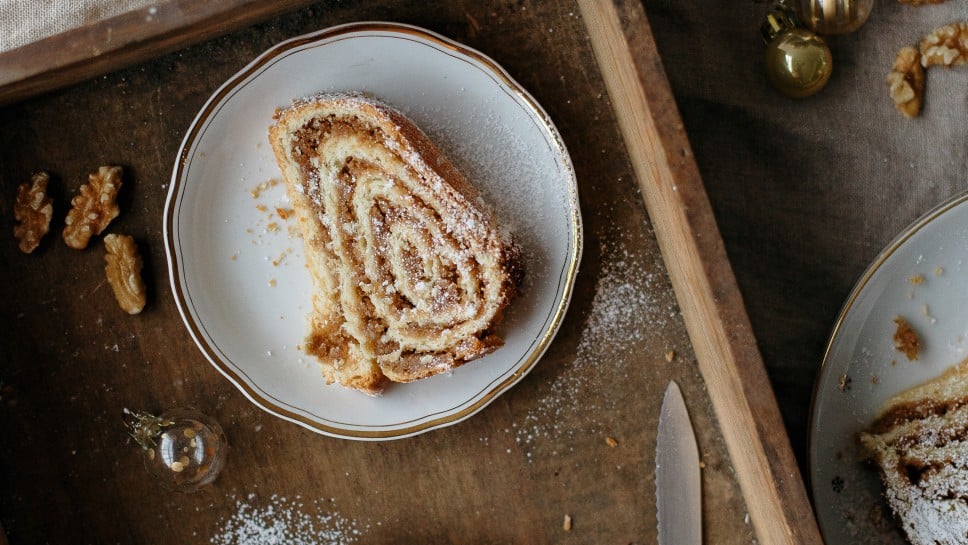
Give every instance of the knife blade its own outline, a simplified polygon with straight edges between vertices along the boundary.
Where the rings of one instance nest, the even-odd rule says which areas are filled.
[[[702,539],[700,462],[695,436],[680,388],[671,380],[665,392],[659,419],[656,452],[656,497],[659,545],[701,545]]]

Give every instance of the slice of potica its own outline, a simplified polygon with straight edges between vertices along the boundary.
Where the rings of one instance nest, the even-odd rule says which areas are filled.
[[[387,381],[408,382],[445,372],[497,349],[504,342],[493,330],[514,293],[521,274],[519,254],[508,235],[500,230],[481,196],[425,134],[397,110],[365,96],[328,94],[305,98],[278,112],[268,135],[299,222],[313,284],[313,305],[304,349],[319,358],[326,380],[371,393],[380,393]]]

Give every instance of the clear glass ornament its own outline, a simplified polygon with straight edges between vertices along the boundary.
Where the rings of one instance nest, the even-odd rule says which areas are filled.
[[[211,418],[191,408],[173,408],[158,416],[124,409],[125,423],[130,435],[143,448],[145,469],[167,489],[184,492],[192,492],[214,481],[224,466],[227,443],[224,433],[218,423]]]
[[[869,17],[875,0],[797,0],[797,13],[801,22],[810,29],[820,34],[843,34],[852,32],[864,24]]]

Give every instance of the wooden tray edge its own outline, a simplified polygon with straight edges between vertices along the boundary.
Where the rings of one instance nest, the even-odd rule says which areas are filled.
[[[58,89],[139,63],[205,40],[214,38],[310,4],[312,0],[282,0],[271,2],[256,0],[183,0],[176,2],[162,2],[56,35],[0,54],[0,107],[46,92]]]
[[[822,545],[823,541],[780,414],[732,269],[642,6],[640,1],[603,2],[598,0],[578,1],[628,152],[673,285],[698,362],[725,439],[759,541],[771,545]]]

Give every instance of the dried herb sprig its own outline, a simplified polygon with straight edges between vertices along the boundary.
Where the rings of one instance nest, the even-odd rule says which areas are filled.
[[[123,421],[128,433],[140,446],[146,450],[153,449],[156,445],[155,438],[159,436],[164,428],[175,424],[174,420],[166,419],[143,412],[133,411],[123,408]]]

